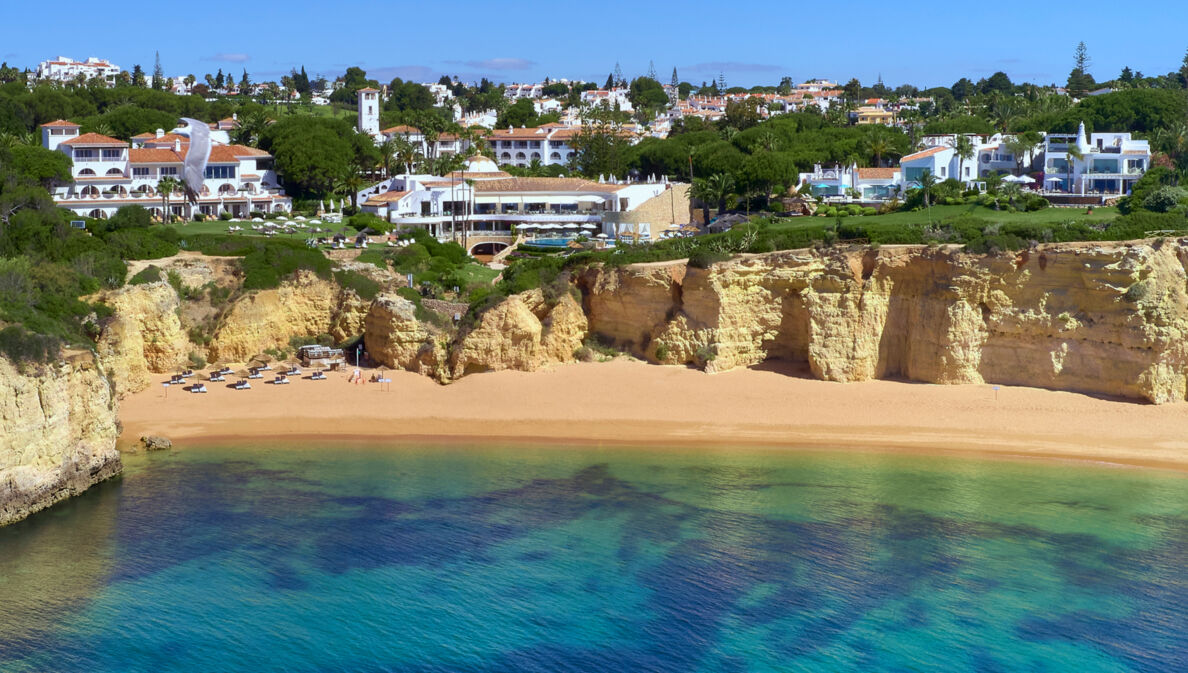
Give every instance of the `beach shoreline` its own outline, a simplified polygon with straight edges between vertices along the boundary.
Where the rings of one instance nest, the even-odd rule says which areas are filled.
[[[256,382],[252,391],[237,391],[210,383],[207,395],[162,389],[160,382],[121,401],[121,449],[129,449],[142,435],[164,435],[180,447],[241,442],[410,444],[636,446],[690,450],[769,449],[920,453],[1031,460],[1092,462],[1107,465],[1188,471],[1188,416],[1185,404],[1152,405],[1035,388],[983,385],[941,385],[882,380],[843,384],[814,380],[795,366],[773,365],[709,375],[686,367],[657,366],[622,358],[610,362],[567,364],[532,373],[508,371],[468,376],[445,387],[412,372],[386,372],[391,384],[350,384],[345,373],[331,373],[326,381],[295,380],[286,387]]]

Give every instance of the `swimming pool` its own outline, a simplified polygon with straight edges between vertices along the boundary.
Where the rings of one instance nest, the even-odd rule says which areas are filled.
[[[539,238],[524,242],[528,245],[547,247],[566,247],[570,241],[575,240],[575,238],[563,238]]]

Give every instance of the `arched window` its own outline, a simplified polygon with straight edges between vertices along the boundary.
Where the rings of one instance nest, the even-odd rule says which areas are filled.
[[[98,198],[100,194],[99,189],[93,185],[89,185],[84,187],[82,191],[82,197],[87,198]]]
[[[234,186],[229,183],[225,183],[219,187],[219,194],[222,195],[234,193],[236,191]]]
[[[78,173],[78,177],[92,177],[96,176],[95,171],[89,168],[83,168]]]
[[[110,168],[106,173],[107,176],[123,176],[122,170],[117,168]]]
[[[561,154],[558,152],[552,152],[550,156],[551,161],[552,160],[559,161],[561,158]]]
[[[516,155],[516,160],[517,160],[521,161],[526,159],[525,153],[521,152],[517,152]]]
[[[106,219],[106,215],[104,211],[100,209],[94,209],[88,213],[88,217],[95,219]]]
[[[536,160],[540,160],[541,156],[539,152],[533,152],[531,156],[531,159]]]
[[[511,156],[509,152],[503,152],[501,156],[501,159],[506,162],[511,160]]]

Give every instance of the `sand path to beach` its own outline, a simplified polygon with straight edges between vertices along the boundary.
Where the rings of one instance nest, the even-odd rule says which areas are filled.
[[[574,444],[622,444],[723,449],[758,446],[977,453],[1009,456],[1077,459],[1188,470],[1188,403],[1158,406],[1031,388],[983,385],[950,386],[891,381],[840,384],[814,380],[795,368],[744,369],[711,375],[681,367],[654,366],[622,358],[611,362],[563,365],[537,372],[502,372],[472,375],[447,386],[408,372],[389,372],[391,384],[348,384],[346,373],[331,373],[326,381],[296,380],[286,387],[255,381],[250,392],[208,383],[209,394],[191,394],[174,387],[167,392],[158,383],[121,401],[122,447],[147,434],[169,436],[179,448],[202,441],[331,439],[418,442],[437,441]]]

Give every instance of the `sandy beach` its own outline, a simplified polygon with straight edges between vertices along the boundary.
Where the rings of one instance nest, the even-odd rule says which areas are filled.
[[[388,372],[391,384],[350,384],[345,373],[331,373],[326,381],[296,380],[284,387],[257,381],[249,392],[209,383],[206,395],[154,386],[121,402],[122,447],[147,434],[165,435],[182,448],[191,443],[242,439],[416,441],[591,443],[720,448],[751,446],[978,453],[991,455],[1084,460],[1188,470],[1188,404],[1156,406],[1032,388],[1001,386],[997,393],[991,385],[950,386],[889,381],[842,384],[812,380],[797,370],[749,369],[710,375],[687,368],[654,366],[621,358],[611,362],[567,365],[532,373],[510,371],[469,376],[446,387],[408,372]]]

